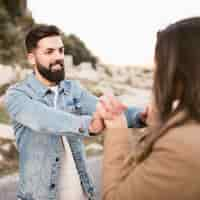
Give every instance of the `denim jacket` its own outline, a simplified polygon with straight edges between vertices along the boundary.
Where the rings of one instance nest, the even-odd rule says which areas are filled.
[[[75,163],[80,179],[82,187],[89,199],[95,199],[95,193],[94,188],[85,164],[85,154],[82,140],[84,136],[89,136],[88,128],[91,118],[92,113],[96,110],[96,105],[99,99],[80,87],[77,81],[69,80],[61,81],[58,87],[58,92],[57,109],[53,109],[53,104],[54,94],[51,90],[36,79],[34,73],[31,73],[25,80],[10,87],[6,93],[5,104],[11,119],[16,139],[17,148],[19,152],[19,181],[17,197],[22,200],[56,200],[58,176],[60,165],[60,158],[64,153],[59,135],[60,136],[66,136],[70,146]],[[138,114],[141,110],[138,108],[131,107],[125,112],[129,127],[139,127],[140,125]]]

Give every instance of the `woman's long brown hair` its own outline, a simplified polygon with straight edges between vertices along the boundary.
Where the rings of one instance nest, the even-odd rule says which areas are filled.
[[[149,130],[149,134],[140,141],[138,141],[136,151],[124,162],[127,164],[133,163],[133,167],[138,162],[140,162],[146,158],[151,151],[154,143],[170,129],[175,126],[180,126],[188,120],[191,119],[200,122],[200,16],[179,21],[158,32],[155,50],[155,60],[156,68],[154,73],[153,94],[158,115],[161,123],[156,128]],[[171,121],[172,117],[182,110],[184,109],[185,115]],[[173,102],[178,99],[179,103],[175,110],[173,108]]]
[[[155,102],[161,121],[164,122],[168,120],[173,113],[172,107],[174,100],[179,99],[179,104],[177,109],[185,109],[191,118],[197,121],[200,121],[200,17],[195,17],[179,21],[169,26],[165,29],[158,32],[157,37],[157,41],[155,51],[155,61],[156,67],[154,75],[153,93],[154,93]]]

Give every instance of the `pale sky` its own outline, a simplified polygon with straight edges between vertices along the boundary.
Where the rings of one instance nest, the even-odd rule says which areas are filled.
[[[156,36],[156,32],[170,23],[182,18],[200,15],[200,1],[196,0],[168,0],[164,1],[160,0],[108,0],[53,0],[28,0],[28,5],[36,22],[41,23],[55,24],[63,30],[67,34],[74,33],[84,41],[87,46],[95,55],[99,57],[102,62],[108,64],[124,65],[128,64],[133,65],[137,64],[144,65],[153,63],[154,48]]]

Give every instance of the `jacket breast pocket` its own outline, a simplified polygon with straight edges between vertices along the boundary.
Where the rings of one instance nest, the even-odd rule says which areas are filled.
[[[65,102],[64,110],[67,112],[73,113],[74,114],[81,115],[82,111],[82,108],[80,100],[76,99],[77,98],[73,98]]]

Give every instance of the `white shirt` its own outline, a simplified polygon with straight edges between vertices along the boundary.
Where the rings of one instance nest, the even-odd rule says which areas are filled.
[[[61,136],[61,138],[60,138],[63,145],[64,151],[64,156],[60,159],[61,165],[58,182],[58,200],[67,200],[65,199],[74,200],[86,200],[87,198],[82,189],[80,181],[80,178],[78,174],[69,144],[65,136]],[[58,86],[54,86],[49,88],[55,93],[54,102],[54,108],[56,109],[58,94]]]

